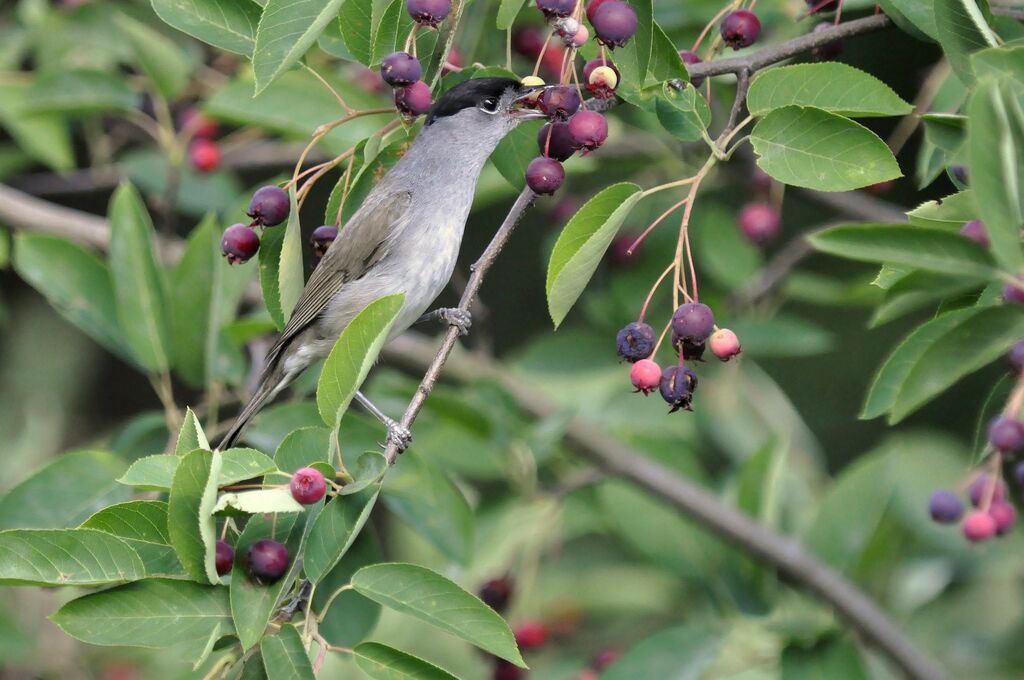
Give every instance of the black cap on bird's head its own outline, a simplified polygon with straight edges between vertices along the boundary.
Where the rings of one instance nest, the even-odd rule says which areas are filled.
[[[468,108],[478,108],[487,113],[496,114],[502,105],[509,106],[523,99],[537,89],[525,86],[515,79],[500,77],[482,77],[465,80],[448,89],[433,105],[424,124],[428,126],[439,119],[454,115]]]

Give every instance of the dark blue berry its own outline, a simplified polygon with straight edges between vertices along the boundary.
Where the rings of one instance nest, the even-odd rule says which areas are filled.
[[[962,517],[964,509],[963,504],[956,494],[949,490],[943,489],[939,489],[932,494],[929,500],[929,513],[934,521],[945,524],[955,523]]]
[[[656,341],[656,336],[652,327],[642,322],[634,322],[627,325],[619,331],[616,338],[618,356],[630,362],[634,362],[649,358],[653,351]]]

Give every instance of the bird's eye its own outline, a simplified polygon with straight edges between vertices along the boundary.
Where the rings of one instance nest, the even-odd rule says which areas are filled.
[[[479,108],[486,113],[493,114],[497,112],[498,106],[498,100],[494,97],[489,97],[482,100],[479,105]]]

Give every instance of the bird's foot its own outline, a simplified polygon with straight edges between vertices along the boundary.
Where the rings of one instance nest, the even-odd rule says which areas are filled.
[[[438,318],[452,326],[456,327],[459,331],[460,336],[467,336],[472,324],[472,317],[471,312],[457,308],[441,308],[436,310]]]
[[[408,447],[412,439],[411,431],[392,419],[387,418],[383,421],[387,430],[387,434],[385,442],[385,446],[392,444],[395,445],[399,453],[404,452]]]

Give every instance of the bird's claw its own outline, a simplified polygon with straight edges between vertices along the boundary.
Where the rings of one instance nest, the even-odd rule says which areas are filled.
[[[467,336],[472,324],[472,316],[470,312],[457,308],[441,308],[437,310],[438,318],[452,326],[456,327],[459,331],[460,336]]]
[[[395,445],[399,453],[405,452],[412,440],[412,435],[409,429],[405,428],[399,423],[388,418],[384,423],[387,430],[385,445]]]

